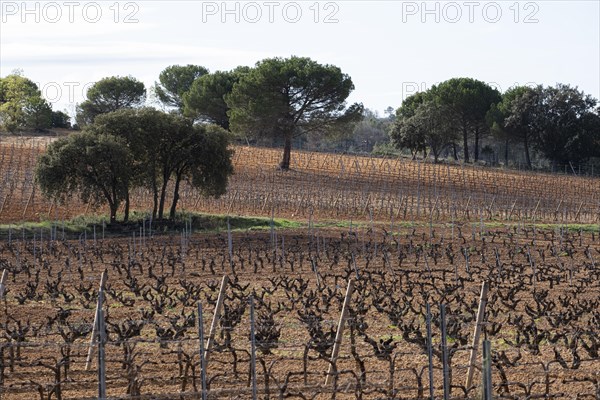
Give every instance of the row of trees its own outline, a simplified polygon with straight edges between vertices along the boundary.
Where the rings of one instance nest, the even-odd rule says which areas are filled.
[[[443,151],[451,150],[454,157],[458,161],[460,146],[465,163],[470,161],[470,149],[473,149],[473,161],[479,161],[482,138],[493,134],[505,141],[506,158],[510,143],[519,143],[523,146],[528,167],[532,167],[530,149],[534,148],[555,165],[559,163],[579,162],[592,157],[600,157],[600,118],[597,100],[570,86],[559,84],[555,87],[530,87],[524,86],[513,88],[502,94],[482,81],[468,78],[456,78],[441,83],[424,92],[420,92],[407,98],[396,112],[396,120],[390,132],[393,143],[399,148],[410,149],[414,156],[418,151],[431,152],[436,163]]]
[[[395,114],[387,118],[380,118],[359,104],[346,105],[346,100],[354,88],[353,81],[336,66],[320,64],[308,58],[291,57],[264,59],[254,66],[210,73],[205,67],[196,65],[171,66],[162,71],[156,84],[148,91],[170,112],[199,124],[211,123],[246,139],[266,138],[282,144],[284,148],[280,169],[289,169],[292,143],[303,134],[323,148],[331,148],[333,143],[343,142],[357,150],[369,151],[389,137],[397,148],[410,150],[415,156],[417,152],[431,153],[436,162],[445,153],[467,162],[480,160],[483,140],[489,141],[491,137],[505,142],[505,157],[507,162],[509,145],[523,146],[527,165],[531,167],[531,148],[554,163],[577,162],[600,155],[599,118],[596,100],[567,85],[552,87],[516,87],[502,94],[483,82],[468,78],[451,79],[407,98]],[[146,104],[148,93],[143,83],[132,77],[109,77],[99,81],[88,90],[86,99],[77,108],[77,125],[84,127],[94,124],[97,116],[123,109],[139,109]],[[48,111],[49,107],[40,96],[36,86],[25,78],[16,75],[5,78],[0,88],[1,106],[8,110],[18,110],[22,118],[1,116],[1,121],[21,121],[10,126],[22,125],[26,114],[30,120],[40,121],[41,109]],[[15,86],[22,89],[5,89]]]
[[[133,77],[108,77],[97,82],[88,90],[85,101],[78,105],[76,120],[84,131],[56,141],[39,160],[36,172],[37,181],[45,195],[61,202],[76,192],[86,202],[105,202],[109,205],[111,222],[116,221],[117,211],[124,201],[125,221],[129,214],[131,188],[142,187],[150,190],[153,196],[153,217],[163,219],[169,183],[174,182],[170,218],[175,217],[181,182],[185,179],[207,195],[218,196],[225,192],[229,175],[233,172],[229,131],[240,135],[258,137],[281,137],[284,142],[284,152],[280,168],[289,170],[292,138],[311,132],[325,134],[340,130],[362,118],[363,107],[358,103],[346,108],[345,100],[354,88],[351,79],[335,66],[319,64],[308,58],[292,57],[288,59],[274,58],[258,62],[254,68],[241,67],[231,71],[210,73],[201,65],[171,66],[164,70],[152,90],[169,113],[144,106],[147,94],[144,84]]]
[[[181,184],[184,179],[207,196],[220,196],[226,192],[228,177],[234,172],[231,160],[233,152],[229,147],[230,142],[229,133],[214,125],[195,125],[187,118],[150,108],[124,108],[99,115],[84,130],[53,142],[39,159],[36,171],[36,179],[43,193],[50,198],[63,202],[77,192],[84,202],[105,203],[109,206],[111,223],[116,221],[117,212],[121,204],[125,202],[124,221],[128,221],[131,189],[140,187],[149,189],[153,197],[153,218],[163,219],[169,183],[173,183],[172,201],[169,215],[171,219],[175,218]]]
[[[325,135],[351,128],[350,124],[360,121],[363,117],[363,104],[354,104],[347,107],[345,101],[354,88],[353,81],[336,66],[320,64],[308,58],[294,56],[286,59],[273,58],[260,61],[253,68],[239,67],[231,71],[218,71],[211,73],[204,67],[195,65],[171,66],[162,71],[152,91],[167,110],[190,119],[197,123],[209,123],[217,125],[239,136],[255,138],[260,137],[281,138],[285,144],[280,169],[289,170],[292,141],[295,137],[310,133]],[[97,115],[123,108],[136,108],[145,103],[147,93],[143,83],[131,77],[112,77],[101,80],[89,89],[86,100],[77,107],[77,122],[81,127],[93,123]]]

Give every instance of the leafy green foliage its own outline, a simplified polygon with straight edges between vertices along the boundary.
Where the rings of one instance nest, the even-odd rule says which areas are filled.
[[[345,101],[354,87],[349,76],[342,73],[339,68],[331,65],[322,65],[308,58],[294,57],[288,59],[276,58],[266,59],[257,63],[256,67],[242,77],[225,100],[230,109],[229,114],[231,130],[235,133],[241,133],[251,136],[260,136],[269,135],[282,137],[285,141],[283,158],[280,164],[280,169],[288,169],[290,164],[291,140],[295,136],[309,132],[318,132],[327,133],[343,124],[361,120],[363,106],[358,103],[346,108]]]
[[[456,140],[457,136],[456,123],[453,112],[448,107],[433,100],[426,100],[418,103],[426,97],[420,96],[419,101],[409,101],[410,113],[406,109],[401,112],[402,117],[398,118],[391,131],[391,136],[394,143],[398,148],[406,148],[410,149],[414,157],[418,151],[425,151],[429,148],[434,157],[435,162],[438,162],[441,151]]]
[[[595,109],[597,101],[590,96],[567,85],[560,84],[555,87],[548,87],[538,86],[534,88],[524,87],[517,87],[506,92],[497,107],[490,110],[490,122],[494,124],[498,130],[523,143],[527,162],[531,168],[530,147],[535,148],[554,164],[561,163],[578,162],[594,156],[600,156],[598,143],[600,139],[600,126],[598,113]]]
[[[188,173],[192,183],[196,187],[198,187],[205,196],[209,196],[218,197],[226,193],[228,178],[234,173],[232,159],[234,151],[229,148],[231,140],[231,133],[216,125],[201,125],[195,127],[197,139],[193,146],[188,150],[190,154],[188,154],[190,167]]]
[[[599,156],[600,154],[597,144],[600,136],[600,119],[596,109],[597,101],[590,96],[568,85],[559,84],[555,87],[537,88],[537,101],[535,105],[536,113],[532,122],[537,127],[534,138],[534,147],[541,152],[554,163],[578,162],[592,156]]]
[[[216,127],[194,126],[190,120],[179,115],[166,113],[150,108],[126,109],[99,116],[87,130],[96,134],[106,133],[123,138],[133,155],[132,169],[134,178],[131,182],[133,186],[150,188],[153,194],[153,217],[163,218],[168,185],[173,177],[175,182],[170,216],[174,218],[179,197],[179,188],[182,180],[187,179],[207,196],[221,196],[225,191],[228,179],[233,171],[231,160],[232,153],[228,148],[230,142],[228,133]]]
[[[479,143],[482,136],[488,133],[489,126],[486,120],[487,113],[491,106],[501,101],[501,96],[499,92],[483,82],[470,78],[453,78],[431,88],[430,93],[437,101],[449,108],[454,115],[454,119],[457,121],[458,127],[462,134],[463,144],[463,152],[465,162],[469,162],[470,158],[469,153],[469,141],[470,137],[474,137],[474,158],[477,162],[479,154]]]
[[[154,90],[159,100],[167,106],[176,108],[179,112],[183,113],[184,107],[184,96],[190,89],[195,80],[209,73],[207,68],[197,65],[187,65],[185,66],[175,65],[168,67],[159,74],[159,81],[155,85]]]
[[[229,176],[234,172],[231,160],[233,152],[229,148],[230,134],[217,126],[193,125],[192,121],[176,114],[170,114],[151,108],[123,109],[100,115],[84,131],[56,141],[39,160],[36,172],[36,178],[44,194],[51,198],[61,201],[78,192],[84,202],[109,203],[111,222],[116,221],[116,212],[120,204],[125,201],[125,221],[128,217],[130,190],[136,186],[151,189],[154,199],[153,217],[162,219],[168,185],[174,179],[173,199],[170,212],[171,219],[175,218],[180,185],[183,180],[187,180],[193,185],[199,188],[204,195],[217,197],[225,193]]]
[[[388,132],[390,127],[393,123],[394,115],[382,117],[375,111],[365,108],[363,111],[361,120],[349,124],[341,129],[330,130],[326,136],[318,132],[308,133],[305,137],[306,144],[302,144],[302,146],[321,152],[341,152],[360,153],[367,154],[372,153],[374,149],[390,142],[390,138]],[[263,138],[263,140],[269,140],[269,138]],[[277,139],[271,138],[272,142]]]
[[[70,118],[71,120],[70,116],[65,113],[61,111],[53,111],[51,115],[51,121],[52,127],[57,128],[70,129],[71,127]]]
[[[91,124],[98,115],[115,111],[120,109],[140,107],[144,103],[146,96],[146,90],[143,83],[132,77],[110,77],[104,78],[94,84],[87,92],[87,99],[78,106],[76,119],[79,126],[83,126]]]
[[[169,128],[165,121],[167,114],[152,108],[141,108],[139,109],[122,109],[109,113],[99,115],[91,125],[87,126],[86,130],[97,135],[104,134],[110,134],[124,139],[133,155],[132,167],[135,178],[131,183],[135,188],[147,185],[151,186],[156,178],[154,172],[158,161],[157,154],[161,150],[160,139],[169,137]]]
[[[204,75],[194,81],[189,91],[183,97],[185,115],[195,120],[216,124],[227,130],[229,129],[229,119],[228,112],[229,108],[225,101],[225,96],[232,92],[233,87],[241,78],[245,74],[249,72],[250,68],[246,67],[239,67],[232,71],[217,71],[211,74]]]
[[[394,142],[397,147],[410,149],[414,157],[418,151],[424,151],[431,150],[437,161],[440,152],[449,145],[453,146],[456,158],[456,143],[459,139],[459,133],[462,138],[464,161],[470,161],[469,148],[473,144],[475,162],[479,157],[479,150],[481,139],[490,132],[489,117],[488,113],[491,107],[500,102],[500,93],[485,83],[471,78],[454,78],[443,82],[425,92],[419,92],[406,98],[396,112],[397,121],[391,133]],[[470,141],[474,137],[474,143]]]
[[[415,113],[418,107],[426,101],[433,98],[431,90],[426,92],[418,92],[412,95],[405,98],[402,103],[401,107],[396,110],[396,118],[399,119],[408,118],[412,117]]]
[[[24,108],[25,114],[25,127],[38,131],[42,131],[52,126],[52,111],[51,107],[46,100],[40,97],[34,96],[28,100]]]
[[[4,129],[12,133],[16,132],[18,129],[27,127],[41,130],[50,127],[49,114],[51,111],[49,104],[43,99],[37,85],[31,80],[16,73],[0,79],[0,128]]]
[[[502,101],[498,104],[491,107],[487,115],[488,123],[495,127],[495,132],[501,134],[507,139],[511,139],[523,143],[526,159],[526,163],[530,169],[532,166],[530,152],[531,141],[537,129],[533,121],[535,113],[535,105],[537,101],[538,91],[528,87],[521,86],[510,89],[502,95]]]
[[[110,135],[98,135],[88,132],[74,134],[56,141],[49,145],[46,153],[40,156],[36,170],[36,180],[43,193],[50,198],[59,201],[66,201],[75,193],[79,194],[82,201],[97,204],[105,203],[109,205],[111,222],[115,222],[118,208],[127,195],[132,174],[132,156],[124,140]]]

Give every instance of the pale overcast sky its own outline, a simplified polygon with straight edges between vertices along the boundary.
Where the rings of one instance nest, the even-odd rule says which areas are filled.
[[[85,88],[102,77],[131,75],[145,82],[148,87],[156,81],[161,70],[172,64],[201,64],[211,71],[232,69],[239,65],[254,65],[256,61],[269,57],[307,56],[320,62],[337,65],[352,78],[356,88],[348,102],[362,102],[365,106],[381,113],[388,105],[397,108],[405,96],[452,77],[472,77],[490,83],[503,91],[516,84],[545,84],[568,83],[596,97],[600,97],[600,1],[381,1],[95,1],[51,1],[29,2],[0,0],[0,76],[5,76],[15,69],[22,69],[25,75],[39,84],[45,97],[58,109],[73,113],[75,104],[83,99]]]

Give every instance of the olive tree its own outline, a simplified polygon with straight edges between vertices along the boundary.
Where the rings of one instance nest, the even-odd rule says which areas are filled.
[[[96,134],[110,134],[124,139],[133,155],[132,170],[135,177],[131,182],[133,187],[145,187],[151,189],[153,194],[153,217],[162,219],[167,206],[166,202],[169,183],[175,181],[170,216],[174,218],[179,196],[180,183],[186,179],[205,194],[212,196],[219,196],[225,192],[229,176],[233,171],[231,160],[232,152],[229,148],[230,141],[229,136],[225,131],[203,125],[194,125],[192,121],[179,115],[164,112],[150,108],[120,110],[99,116],[87,130]]]
[[[397,119],[391,131],[392,140],[396,147],[401,148],[408,148],[412,150],[414,160],[417,151],[423,151],[430,150],[437,164],[441,152],[449,145],[455,142],[457,138],[456,124],[454,118],[453,113],[444,105],[432,100],[428,100],[418,105],[410,117],[401,117]]]
[[[127,195],[132,177],[132,156],[126,145],[124,139],[109,135],[97,135],[87,132],[73,134],[67,137],[59,139],[48,146],[47,152],[39,157],[35,172],[36,180],[44,195],[62,203],[67,200],[74,194],[78,194],[85,203],[101,204],[105,203],[109,205],[110,223],[116,222],[117,210]]]

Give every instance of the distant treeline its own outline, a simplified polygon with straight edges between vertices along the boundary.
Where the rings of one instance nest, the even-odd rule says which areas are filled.
[[[582,164],[596,165],[600,159],[600,120],[598,100],[567,84],[553,86],[519,86],[502,93],[483,82],[470,78],[450,79],[405,99],[397,110],[389,106],[383,117],[359,104],[346,105],[345,101],[354,88],[351,78],[335,66],[319,64],[309,58],[291,57],[266,59],[251,67],[239,67],[229,71],[213,71],[199,65],[171,66],[161,72],[156,83],[148,91],[143,83],[132,77],[110,77],[100,80],[88,90],[86,99],[78,105],[73,127],[67,113],[52,110],[35,83],[18,72],[0,79],[0,129],[11,132],[22,130],[44,131],[53,127],[81,129],[92,124],[97,116],[122,109],[147,107],[148,103],[198,124],[215,124],[232,133],[235,141],[284,147],[281,169],[288,169],[292,146],[311,150],[395,155],[402,153],[415,157],[431,158],[435,162],[445,159],[463,162],[475,162],[531,169],[538,168],[578,173]]]

